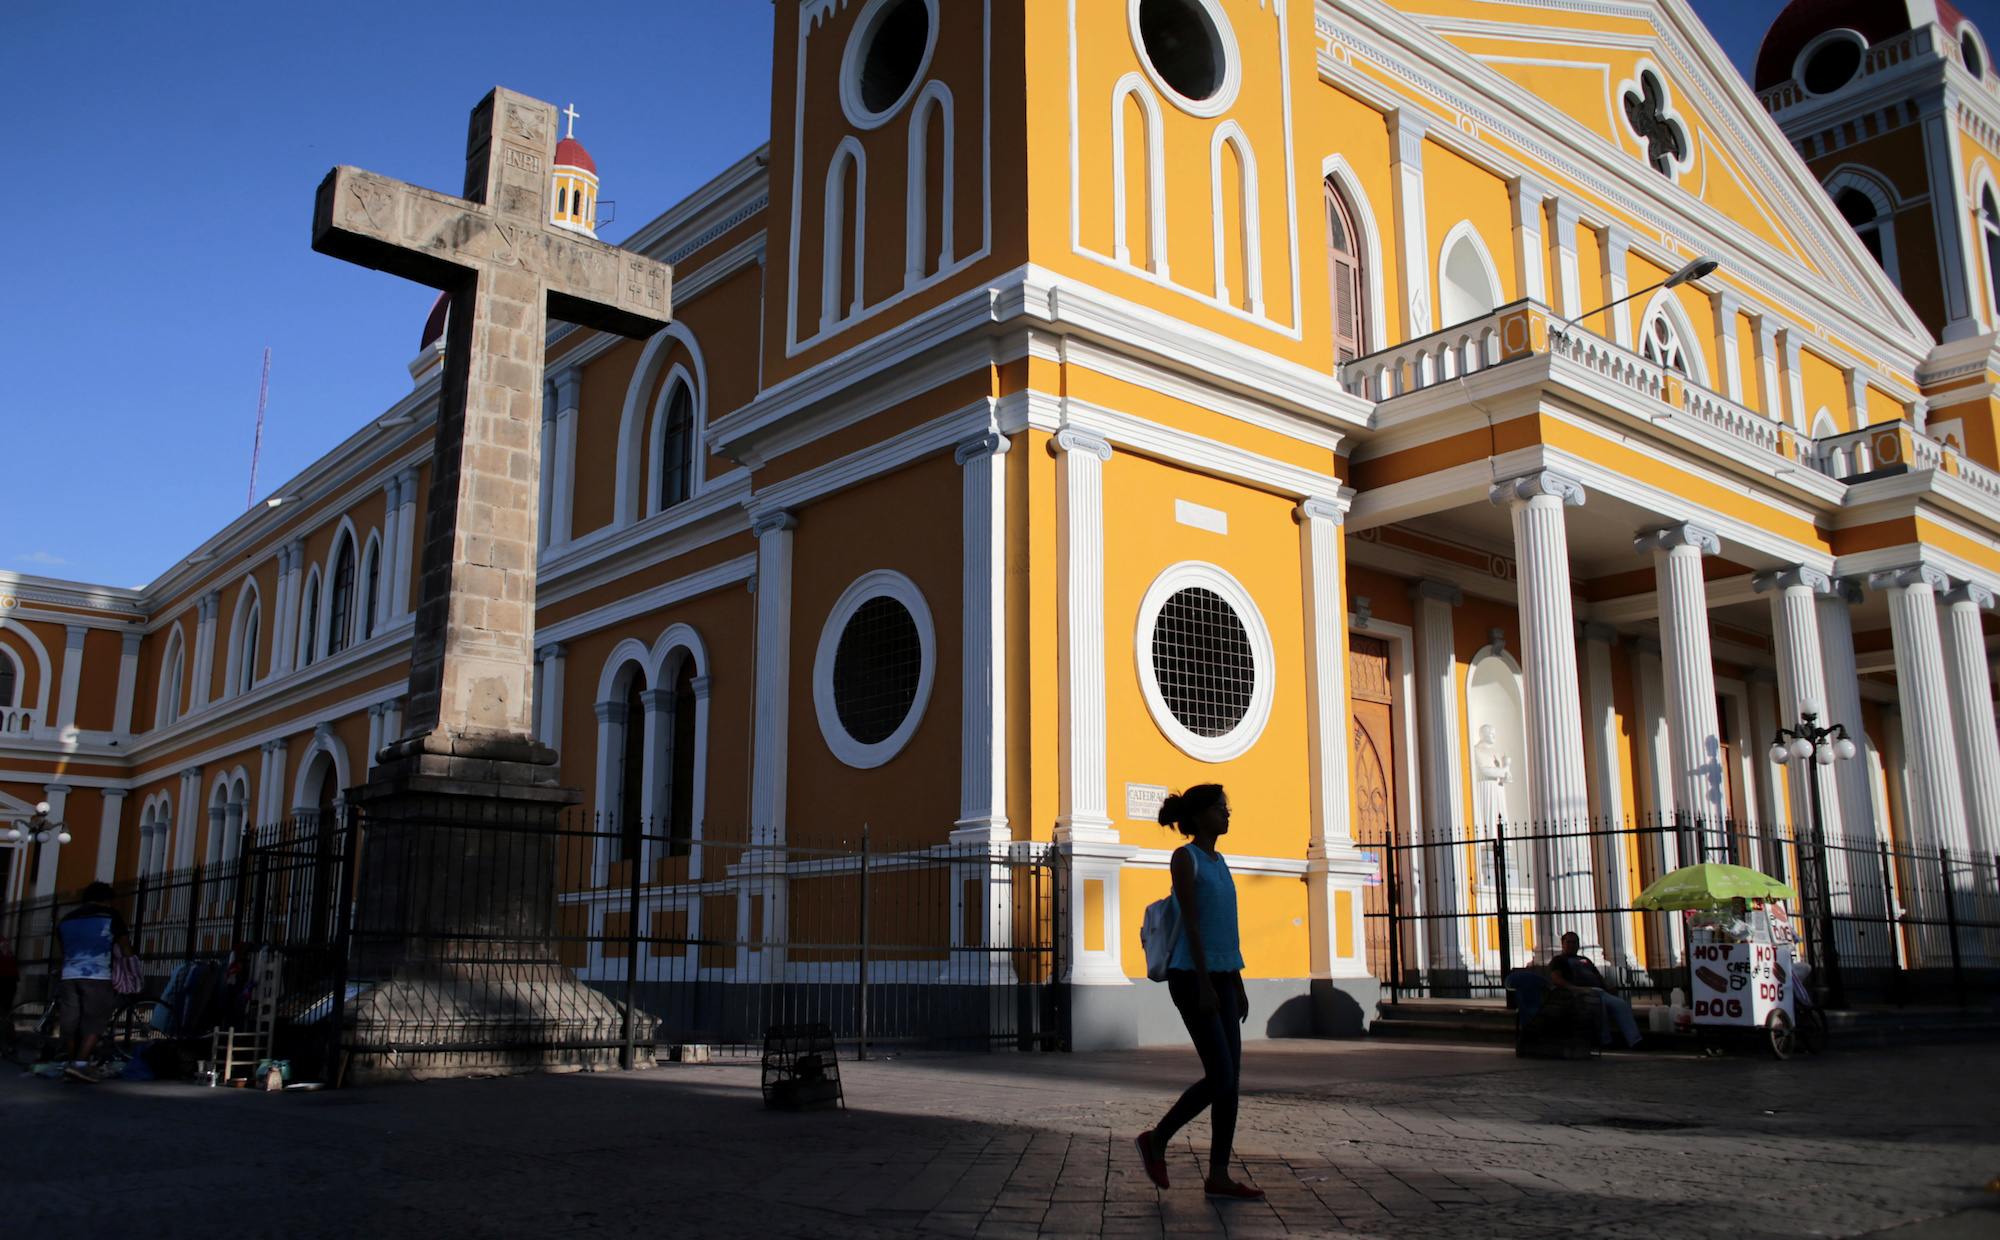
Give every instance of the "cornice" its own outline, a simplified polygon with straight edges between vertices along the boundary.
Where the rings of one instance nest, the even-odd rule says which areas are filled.
[[[560,554],[542,559],[537,567],[537,610],[613,582],[636,571],[749,530],[749,521],[743,507],[753,491],[750,471],[739,467],[707,482],[701,492],[684,503],[626,526],[605,526],[571,542]]]

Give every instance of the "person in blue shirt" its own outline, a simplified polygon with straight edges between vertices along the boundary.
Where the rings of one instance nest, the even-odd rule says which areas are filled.
[[[1182,932],[1168,961],[1168,991],[1188,1030],[1205,1072],[1203,1079],[1190,1086],[1154,1129],[1134,1139],[1149,1178],[1160,1188],[1170,1187],[1164,1156],[1171,1137],[1206,1108],[1211,1114],[1210,1166],[1203,1188],[1209,1197],[1245,1200],[1262,1199],[1264,1191],[1231,1179],[1229,1172],[1238,1109],[1242,1023],[1247,1017],[1247,996],[1242,977],[1235,889],[1228,865],[1215,846],[1230,827],[1230,808],[1221,784],[1204,784],[1167,798],[1157,816],[1161,824],[1175,827],[1190,841],[1171,854],[1172,887],[1181,913]]]
[[[89,1067],[90,1058],[109,1021],[116,1002],[111,969],[113,948],[130,953],[129,931],[122,915],[107,903],[115,893],[110,885],[98,880],[87,885],[82,892],[83,903],[62,917],[56,926],[63,962],[57,997],[57,1018],[62,1041],[61,1054],[71,1059],[63,1074],[67,1079],[88,1083],[98,1080]]]

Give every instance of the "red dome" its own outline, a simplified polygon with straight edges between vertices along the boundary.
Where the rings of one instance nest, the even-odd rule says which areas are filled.
[[[560,140],[556,149],[555,162],[557,166],[571,166],[580,168],[596,176],[595,163],[585,148],[575,139],[566,137]]]
[[[1861,34],[1870,46],[1913,28],[1907,0],[1792,0],[1773,22],[1761,44],[1755,66],[1754,88],[1761,91],[1791,79],[1799,52],[1816,37],[1831,30],[1852,29]],[[1934,0],[1938,21],[1948,34],[1955,35],[1965,19],[1947,0]]]
[[[449,308],[449,294],[440,292],[427,317],[420,346],[420,351],[428,348],[444,334]]]

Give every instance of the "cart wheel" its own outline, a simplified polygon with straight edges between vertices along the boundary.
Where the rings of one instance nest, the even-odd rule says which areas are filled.
[[[1770,1053],[1778,1060],[1788,1060],[1794,1052],[1797,1041],[1796,1032],[1789,1018],[1781,1011],[1773,1011],[1767,1019],[1766,1031]]]
[[[1805,1008],[1800,1012],[1796,1032],[1799,1048],[1817,1056],[1826,1050],[1830,1036],[1828,1019],[1823,1009],[1814,1005]]]

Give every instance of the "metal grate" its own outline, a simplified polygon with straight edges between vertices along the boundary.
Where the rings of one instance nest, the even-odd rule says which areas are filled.
[[[917,626],[908,609],[897,599],[882,594],[865,601],[848,620],[839,641],[832,674],[835,709],[842,726],[858,743],[872,745],[885,741],[904,723],[914,703],[922,670],[923,655]]]
[[[1206,738],[1222,737],[1234,730],[1248,712],[1255,687],[1255,667],[1249,638],[1241,619],[1221,596],[1205,588],[1191,587],[1178,591],[1163,605],[1154,624],[1152,655],[1155,674],[1161,693],[1173,716],[1189,731]]]

